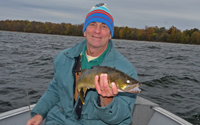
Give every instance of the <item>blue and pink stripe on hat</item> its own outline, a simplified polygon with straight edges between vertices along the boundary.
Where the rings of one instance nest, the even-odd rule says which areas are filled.
[[[112,36],[113,38],[114,32],[114,20],[112,16],[112,15],[108,9],[107,10],[106,4],[102,4],[104,5],[99,7],[97,6],[99,5],[96,5],[97,7],[93,7],[88,13],[85,20],[83,29],[83,33],[84,33],[88,25],[93,22],[98,22],[105,23],[109,28]]]

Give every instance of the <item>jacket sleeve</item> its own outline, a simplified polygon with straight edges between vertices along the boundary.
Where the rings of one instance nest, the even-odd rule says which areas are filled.
[[[104,107],[99,107],[98,103],[96,102],[94,102],[95,105],[97,109],[97,113],[99,118],[103,121],[108,124],[130,124],[132,120],[132,113],[134,105],[136,100],[137,94],[127,93],[118,93],[118,95],[114,97],[112,102],[108,105]],[[131,77],[132,77],[138,80],[136,71],[129,73]]]
[[[55,68],[55,58],[54,61],[54,77],[52,81],[50,83],[48,87],[48,89],[42,96],[35,106],[31,112],[31,115],[32,117],[36,115],[37,114],[41,115],[43,118],[44,119],[45,119],[48,112],[59,100],[58,92],[58,88],[55,76],[56,71]]]

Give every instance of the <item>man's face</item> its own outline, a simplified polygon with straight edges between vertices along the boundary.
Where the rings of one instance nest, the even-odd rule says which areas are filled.
[[[86,36],[87,41],[87,45],[88,47],[97,48],[107,48],[108,42],[109,44],[109,39],[111,39],[111,35],[109,27],[105,24],[103,23],[97,22],[93,22],[89,24],[86,29],[84,33],[85,38]]]

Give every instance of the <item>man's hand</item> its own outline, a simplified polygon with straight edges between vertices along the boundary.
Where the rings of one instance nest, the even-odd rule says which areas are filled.
[[[43,119],[41,115],[38,114],[36,115],[29,120],[26,125],[40,125]]]
[[[112,90],[109,86],[108,81],[108,75],[106,74],[101,74],[100,77],[100,83],[98,83],[99,76],[97,74],[95,77],[95,81],[94,79],[96,89],[97,91],[100,96],[101,106],[104,107],[110,103],[111,102],[112,102],[114,95],[115,97],[118,93],[118,90],[116,85],[115,83],[111,83]]]

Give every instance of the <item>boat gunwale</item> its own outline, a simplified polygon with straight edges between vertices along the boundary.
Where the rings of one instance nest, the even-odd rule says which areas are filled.
[[[180,117],[164,109],[160,107],[155,106],[157,107],[152,107],[152,109],[159,113],[160,113],[165,116],[173,120],[182,125],[193,125]]]
[[[5,112],[0,114],[0,120],[3,120],[7,118],[12,117],[16,115],[18,115],[22,113],[24,113],[28,111],[29,111],[29,106],[24,106],[26,107],[17,108],[19,109],[14,109],[10,111]],[[30,105],[30,110],[34,109],[32,108],[37,104],[32,104],[34,105]]]

